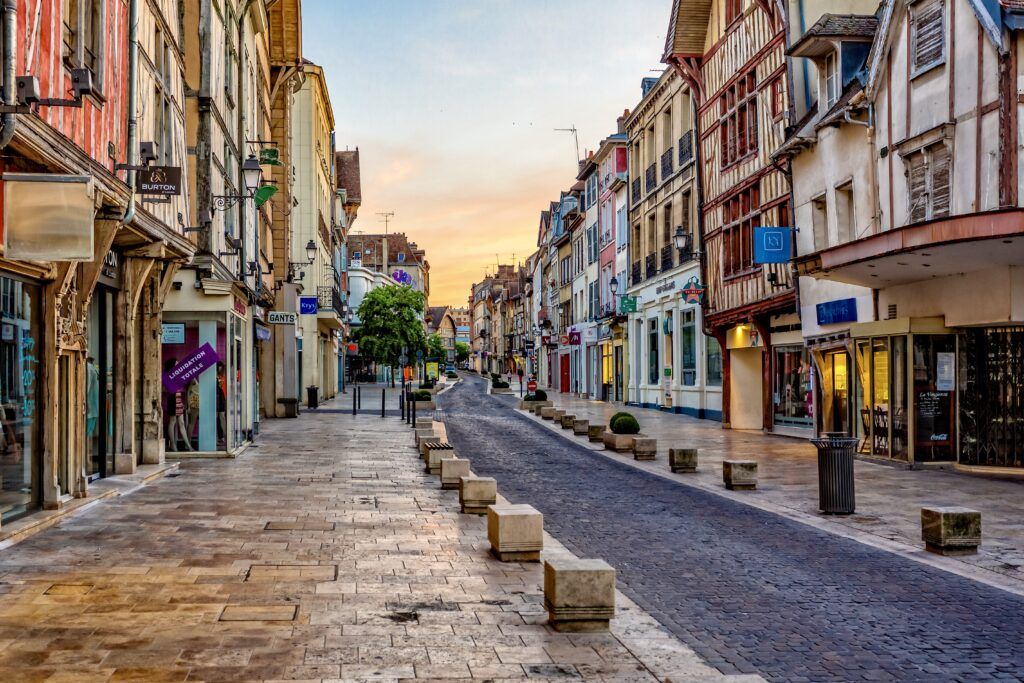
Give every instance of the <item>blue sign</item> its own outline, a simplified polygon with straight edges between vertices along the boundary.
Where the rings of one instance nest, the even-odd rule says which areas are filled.
[[[162,326],[162,344],[169,345],[180,345],[185,343],[185,323],[164,323]]]
[[[792,234],[793,228],[787,227],[754,227],[754,264],[788,263],[792,255]]]
[[[305,315],[318,315],[318,296],[303,296],[299,298],[300,310],[300,314]]]
[[[817,324],[824,325],[852,322],[856,322],[858,318],[857,312],[856,299],[852,298],[838,300],[820,303],[816,305]]]

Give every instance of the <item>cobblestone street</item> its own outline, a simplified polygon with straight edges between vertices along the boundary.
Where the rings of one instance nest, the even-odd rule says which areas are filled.
[[[440,398],[449,438],[480,475],[495,477],[503,494],[514,502],[529,502],[544,513],[547,529],[580,556],[602,557],[618,569],[621,589],[722,672],[757,672],[770,679],[789,681],[856,680],[1021,680],[1024,663],[1019,634],[1024,624],[1024,598],[686,485],[681,485],[604,456],[552,433],[547,427],[513,411],[507,398],[484,396],[483,382],[473,377]]]
[[[705,681],[723,677],[621,595],[612,634],[562,635],[548,628],[542,602],[542,567],[537,564],[500,563],[488,555],[485,520],[459,513],[457,494],[439,489],[437,479],[424,474],[409,429],[395,417],[350,415],[332,404],[294,420],[268,421],[258,444],[236,459],[184,461],[177,473],[132,493],[104,501],[1,552],[0,569],[0,681],[189,681],[470,679],[556,679]],[[567,552],[550,538],[544,556]]]

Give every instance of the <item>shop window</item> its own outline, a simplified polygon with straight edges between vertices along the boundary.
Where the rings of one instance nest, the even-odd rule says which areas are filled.
[[[961,332],[959,346],[959,375],[963,378],[959,389],[960,461],[966,465],[1024,468],[1024,400],[1017,384],[1006,379],[1024,377],[1024,328],[1016,327],[979,329],[968,328]],[[935,377],[936,387],[948,388],[949,371],[936,368]]]
[[[714,337],[706,336],[706,386],[722,387],[723,379],[723,365],[722,350],[718,340]]]
[[[914,461],[939,461],[952,460],[955,456],[955,374],[956,340],[952,335],[913,335],[913,385],[915,429]]]
[[[697,350],[695,313],[693,309],[681,311],[680,332],[680,339],[681,381],[684,386],[696,386],[697,366]]]
[[[40,287],[9,277],[0,277],[0,382],[0,524],[5,524],[38,506],[40,502],[41,462],[41,356]]]
[[[828,432],[850,435],[849,409],[850,365],[849,354],[844,350],[825,353],[821,358],[820,419],[818,426],[821,432]]]
[[[857,423],[858,435],[862,440],[859,448],[861,452],[904,460],[908,459],[907,364],[907,337],[882,337],[870,339],[858,339],[855,345],[858,383],[856,401],[859,418]]]
[[[657,318],[650,318],[648,321],[648,383],[656,386],[659,382],[659,327]]]
[[[813,417],[813,397],[811,383],[810,361],[807,349],[803,347],[779,347],[774,350],[773,372],[774,376],[773,389],[774,425],[804,428],[811,428]]]

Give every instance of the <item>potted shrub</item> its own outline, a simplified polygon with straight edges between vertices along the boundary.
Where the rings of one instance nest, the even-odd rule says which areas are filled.
[[[615,414],[609,422],[609,430],[603,436],[603,442],[606,449],[618,452],[626,452],[632,450],[634,437],[640,433],[640,426],[636,417],[629,413],[621,412]]]
[[[534,412],[536,406],[553,406],[553,402],[548,401],[546,391],[537,389],[538,390],[525,396],[520,402],[519,409],[528,410],[526,411]]]
[[[511,393],[510,385],[508,383],[499,379],[492,381],[492,393]]]
[[[417,412],[435,409],[435,404],[432,398],[432,393],[428,390],[421,389],[413,392],[413,399],[415,402]]]

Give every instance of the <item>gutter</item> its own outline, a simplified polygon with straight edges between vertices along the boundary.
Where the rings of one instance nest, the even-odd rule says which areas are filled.
[[[16,96],[15,67],[17,0],[4,0],[2,12],[3,48],[2,62],[3,82],[3,104],[9,106],[16,105]],[[2,125],[0,125],[0,149],[4,148],[10,143],[14,136],[16,128],[16,114],[8,113],[2,115]]]
[[[139,0],[129,0],[129,33],[128,72],[127,151],[127,163],[131,168],[138,165],[137,95],[138,53]],[[129,170],[126,175],[126,183],[129,187],[130,194],[127,208],[120,222],[122,226],[126,225],[134,220],[136,212],[136,170]]]

